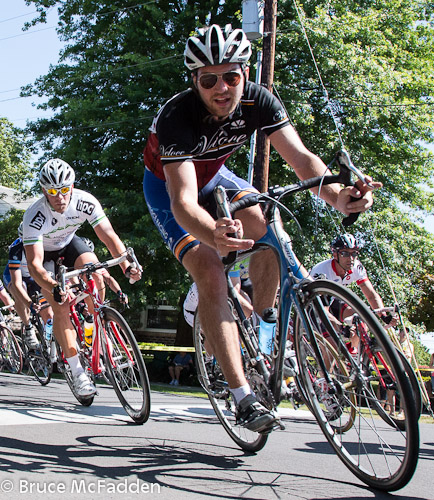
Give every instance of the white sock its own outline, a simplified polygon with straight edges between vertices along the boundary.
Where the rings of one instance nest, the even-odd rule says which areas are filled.
[[[249,384],[246,384],[242,386],[237,388],[232,389],[232,387],[230,390],[234,397],[237,405],[240,401],[250,394],[251,394],[251,390]]]
[[[74,356],[66,359],[70,367],[73,376],[77,376],[81,374],[80,373],[84,372],[84,370],[80,362],[79,355],[77,354]]]

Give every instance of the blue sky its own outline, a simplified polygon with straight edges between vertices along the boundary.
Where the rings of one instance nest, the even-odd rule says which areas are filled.
[[[52,9],[48,16],[47,24],[37,26],[26,32],[21,31],[24,24],[36,16],[34,5],[26,6],[25,0],[0,0],[0,68],[2,68],[0,82],[0,117],[4,117],[22,129],[26,124],[26,120],[34,120],[40,117],[48,116],[50,112],[43,112],[32,105],[39,102],[36,97],[24,98],[19,97],[20,87],[33,82],[39,77],[47,73],[50,64],[57,65],[59,52],[62,47],[62,42],[58,39],[56,31],[57,9]],[[434,234],[434,216],[425,217],[425,227]]]
[[[44,112],[32,106],[32,102],[36,102],[35,98],[19,98],[20,86],[35,82],[36,78],[47,73],[50,64],[56,64],[58,60],[58,54],[63,44],[58,40],[55,28],[57,18],[56,11],[50,13],[47,24],[37,26],[26,32],[21,31],[24,23],[33,19],[36,15],[34,6],[26,6],[24,0],[0,0],[0,67],[2,68],[0,82],[0,116],[5,117],[19,127],[25,127],[27,119],[31,120],[44,116]]]

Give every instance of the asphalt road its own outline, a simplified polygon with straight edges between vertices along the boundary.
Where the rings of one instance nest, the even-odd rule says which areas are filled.
[[[350,473],[335,455],[314,421],[307,412],[285,410],[286,430],[272,433],[264,449],[256,455],[243,453],[230,439],[217,421],[207,400],[203,399],[152,392],[152,410],[150,420],[142,426],[135,425],[123,411],[110,387],[101,387],[92,407],[86,408],[76,403],[64,380],[54,380],[44,388],[28,376],[17,376],[0,373],[0,497],[8,500],[53,498],[124,499],[189,499],[220,498],[313,500],[318,499],[387,499],[434,500],[434,424],[421,424],[421,452],[417,470],[410,484],[403,489],[390,495],[370,490]]]

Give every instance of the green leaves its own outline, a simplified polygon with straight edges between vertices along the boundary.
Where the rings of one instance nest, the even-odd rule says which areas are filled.
[[[20,190],[24,189],[26,181],[30,179],[29,169],[30,149],[26,142],[24,134],[13,126],[6,118],[0,118],[0,185]]]
[[[434,142],[433,103],[433,44],[432,3],[406,0],[356,1],[338,0],[333,2],[300,1],[301,16],[329,101],[322,87],[293,2],[279,2],[278,9],[275,84],[293,123],[307,147],[328,163],[342,146],[330,108],[333,112],[345,147],[358,167],[384,184],[370,216],[361,216],[353,231],[362,233],[368,242],[362,258],[375,284],[389,304],[392,299],[376,245],[378,244],[395,287],[399,302],[419,322],[418,306],[425,292],[422,276],[430,270],[432,238],[403,213],[402,206],[430,212],[434,209],[433,197],[424,187],[432,184],[433,156],[422,144]],[[182,56],[186,39],[196,26],[214,23],[239,25],[239,1],[178,2],[163,0],[147,3],[107,0],[27,0],[27,4],[34,4],[40,14],[35,22],[45,22],[45,9],[57,7],[60,20],[58,33],[67,44],[58,65],[22,92],[48,97],[45,107],[53,110],[53,117],[30,124],[28,131],[46,153],[42,161],[54,155],[63,158],[76,168],[79,187],[91,191],[107,209],[115,229],[137,252],[145,268],[144,281],[134,288],[135,300],[155,302],[163,296],[174,302],[188,287],[188,275],[164,246],[144,204],[141,185],[143,170],[142,153],[153,117],[165,101],[188,86],[190,76],[183,65]],[[339,231],[340,215],[320,204],[308,193],[289,202],[304,231],[304,239],[296,225],[289,226],[296,250],[308,267],[328,256],[329,242]],[[283,184],[294,181],[293,171],[272,150],[270,168],[270,184]],[[247,175],[248,148],[242,148],[227,164],[241,175]],[[375,241],[369,225],[375,228]]]

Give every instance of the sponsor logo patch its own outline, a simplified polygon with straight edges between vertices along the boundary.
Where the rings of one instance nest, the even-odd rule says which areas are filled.
[[[286,120],[286,113],[282,110],[278,110],[273,117],[274,122],[279,122],[284,120],[285,118]]]
[[[52,220],[52,224],[53,226],[58,222],[57,219],[53,218]]]
[[[43,212],[38,211],[37,213],[31,221],[29,225],[29,226],[38,230],[40,230],[45,222],[46,221],[46,217],[41,213]]]
[[[239,129],[245,127],[245,121],[241,119],[242,120],[236,120],[231,123],[231,128],[234,129]]]
[[[95,205],[92,203],[79,199],[77,203],[77,205],[76,209],[89,215],[91,215],[93,212],[95,208]]]

